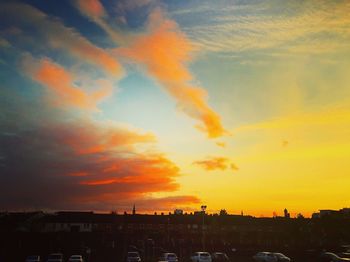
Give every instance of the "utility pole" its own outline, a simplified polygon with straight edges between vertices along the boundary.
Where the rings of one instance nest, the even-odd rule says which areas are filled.
[[[204,221],[205,215],[205,211],[207,207],[206,205],[202,205],[201,207],[202,213],[202,251],[205,251],[205,236],[204,225],[205,225]]]

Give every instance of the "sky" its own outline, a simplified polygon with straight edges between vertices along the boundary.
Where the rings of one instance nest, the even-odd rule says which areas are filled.
[[[197,211],[204,204],[210,214],[225,209],[231,214],[245,214],[260,216],[282,215],[286,207],[293,217],[300,213],[307,216],[321,209],[338,209],[350,206],[350,83],[350,2],[346,0],[285,0],[71,0],[53,1],[32,0],[28,1],[0,1],[0,206],[2,210],[82,210],[130,212],[135,203],[138,212],[150,213],[183,209],[187,212]]]

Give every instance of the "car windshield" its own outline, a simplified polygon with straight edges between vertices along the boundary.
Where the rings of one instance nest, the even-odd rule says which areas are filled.
[[[203,257],[208,257],[211,256],[207,253],[201,253],[200,256]]]
[[[51,259],[62,259],[62,255],[58,254],[52,254],[51,256],[50,254],[48,258]]]
[[[174,254],[168,254],[168,258],[176,258],[176,255]]]
[[[139,254],[136,252],[129,252],[128,255],[128,257],[139,257]]]

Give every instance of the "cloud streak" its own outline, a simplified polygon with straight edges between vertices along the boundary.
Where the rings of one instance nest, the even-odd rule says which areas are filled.
[[[190,117],[199,121],[198,128],[207,134],[209,138],[214,138],[222,136],[226,133],[221,123],[220,117],[215,111],[211,109],[207,103],[208,94],[203,88],[192,85],[193,77],[186,65],[191,59],[190,53],[194,50],[194,46],[178,28],[175,22],[165,18],[163,12],[159,9],[155,9],[149,16],[146,33],[135,36],[131,43],[130,47],[121,48],[116,50],[117,54],[130,58],[144,65],[147,72],[157,80],[164,88],[166,92],[176,99],[178,108]]]
[[[22,62],[22,67],[25,73],[33,79],[45,87],[55,95],[50,97],[56,105],[69,106],[73,106],[82,109],[97,110],[97,103],[111,94],[113,88],[112,84],[106,80],[98,82],[96,82],[104,85],[100,87],[96,91],[89,93],[72,85],[77,77],[62,66],[54,62],[47,58],[43,58],[38,60],[26,55]]]
[[[227,158],[225,157],[207,157],[207,159],[203,160],[199,160],[192,163],[203,168],[208,171],[219,170],[223,170],[230,169],[234,171],[237,171],[239,168]]]

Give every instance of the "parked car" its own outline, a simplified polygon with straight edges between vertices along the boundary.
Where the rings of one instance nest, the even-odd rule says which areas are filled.
[[[212,260],[214,262],[226,262],[230,261],[230,260],[227,255],[226,253],[219,252],[215,252],[211,254]]]
[[[258,262],[276,262],[278,261],[276,256],[271,252],[258,252],[257,254],[253,256],[253,259]]]
[[[139,252],[135,251],[131,251],[133,252],[128,252],[127,254],[126,261],[129,262],[141,262],[141,258]]]
[[[69,258],[68,262],[83,262],[83,259],[82,255],[73,255]]]
[[[349,262],[350,260],[349,258],[344,258],[340,257],[334,253],[329,252],[325,252],[321,254],[320,259],[321,262]]]
[[[164,253],[160,256],[159,260],[162,261],[174,262],[178,262],[178,258],[176,254],[174,253]]]
[[[281,253],[273,253],[277,259],[278,262],[290,262],[291,260],[290,258]]]
[[[53,253],[49,255],[47,261],[48,262],[63,262],[63,254],[61,253]]]
[[[31,255],[27,257],[25,261],[26,262],[40,262],[41,260],[39,255]]]
[[[212,262],[212,260],[211,255],[207,252],[194,252],[196,253],[192,254],[190,258],[192,262]]]

